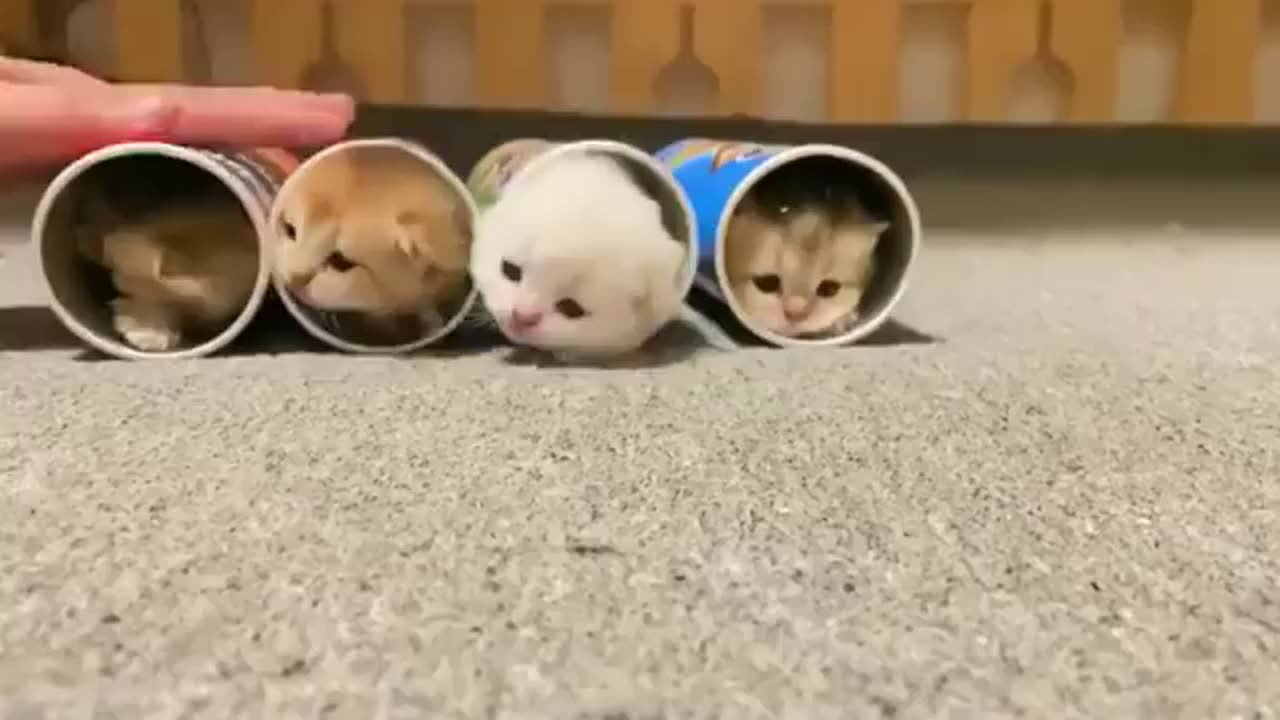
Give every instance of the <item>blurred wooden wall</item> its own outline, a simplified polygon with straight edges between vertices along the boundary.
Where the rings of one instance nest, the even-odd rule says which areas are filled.
[[[550,19],[564,8],[607,16],[607,90],[594,111],[639,114],[662,111],[664,84],[677,71],[710,89],[704,113],[764,115],[771,62],[762,48],[776,13],[808,13],[825,24],[822,61],[778,60],[797,63],[781,83],[819,80],[812,120],[859,123],[900,121],[903,117],[904,28],[913,11],[950,13],[961,26],[951,122],[1016,122],[1011,96],[1025,77],[1036,78],[1059,99],[1048,121],[1113,122],[1122,114],[1119,64],[1129,16],[1146,11],[1172,18],[1178,58],[1172,69],[1169,106],[1156,121],[1178,123],[1248,123],[1258,121],[1259,60],[1268,0],[243,0],[244,47],[232,54],[244,55],[251,76],[241,80],[287,87],[342,86],[373,102],[420,103],[412,88],[413,12],[455,12],[466,18],[470,57],[465,66],[469,105],[485,107],[553,107],[554,68],[548,63]],[[113,29],[112,74],[119,79],[208,81],[193,68],[192,44],[208,42],[191,32],[191,10],[233,4],[236,0],[91,0],[111,4],[109,26]],[[0,0],[0,45],[34,47],[63,41],[47,16],[51,7],[67,0]]]

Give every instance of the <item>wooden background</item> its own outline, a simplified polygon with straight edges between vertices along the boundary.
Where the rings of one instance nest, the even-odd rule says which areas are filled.
[[[489,108],[575,110],[596,114],[747,115],[826,123],[1056,123],[1280,124],[1280,59],[1280,10],[1268,0],[183,0],[0,0],[0,43],[71,58],[121,80],[260,83],[280,86],[347,89],[368,102]]]

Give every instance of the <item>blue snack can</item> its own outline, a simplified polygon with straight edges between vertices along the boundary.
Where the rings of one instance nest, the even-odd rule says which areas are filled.
[[[877,158],[847,147],[829,144],[773,145],[721,139],[689,138],[670,144],[655,154],[684,190],[693,209],[697,227],[698,273],[695,285],[728,306],[735,320],[754,336],[775,346],[839,346],[855,344],[873,333],[885,323],[907,290],[909,272],[919,254],[922,232],[919,208],[902,179]],[[800,162],[816,173],[842,173],[856,185],[870,212],[888,224],[875,246],[873,275],[858,304],[853,320],[834,333],[818,337],[787,336],[766,327],[761,320],[751,317],[733,292],[726,265],[726,240],[738,206],[757,183],[773,172]]]

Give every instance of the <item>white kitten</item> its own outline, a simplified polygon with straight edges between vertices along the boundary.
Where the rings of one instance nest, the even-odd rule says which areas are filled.
[[[642,191],[616,161],[600,154],[570,153],[530,170],[534,174],[519,178],[480,219],[471,260],[471,272],[486,307],[506,337],[517,344],[552,352],[563,358],[611,359],[634,351],[680,313],[683,302],[687,246],[670,235],[662,222],[660,205]]]

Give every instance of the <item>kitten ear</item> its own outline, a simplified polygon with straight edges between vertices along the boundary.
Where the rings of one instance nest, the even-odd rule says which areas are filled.
[[[869,221],[862,226],[862,235],[866,240],[866,252],[874,251],[886,232],[892,227],[892,223],[888,221]]]
[[[411,260],[420,260],[426,258],[434,258],[442,253],[433,250],[432,241],[438,238],[454,236],[463,238],[469,246],[473,231],[470,214],[464,206],[456,206],[446,213],[442,212],[427,214],[412,210],[402,212],[395,219],[401,231],[396,238],[396,248]]]
[[[153,252],[152,267],[154,275],[157,279],[165,278],[169,279],[194,276],[200,274],[200,262],[189,253],[181,249],[162,245],[154,246]]]
[[[759,204],[754,192],[748,190],[740,199],[734,210],[734,216],[759,213]]]
[[[318,195],[307,199],[308,201],[303,203],[302,211],[299,217],[294,218],[296,222],[307,225],[323,222],[332,219],[337,213],[335,205],[329,197],[324,195]]]
[[[409,210],[398,214],[395,221],[400,231],[396,234],[395,241],[396,248],[407,257],[412,260],[420,259],[426,252],[425,227],[427,223],[425,218],[420,212]]]
[[[152,259],[152,275],[157,279],[186,274],[184,271],[186,263],[173,251],[162,248],[157,248]]]
[[[892,227],[892,223],[888,221],[874,221],[867,224],[867,232],[874,237],[878,238],[886,232]]]

